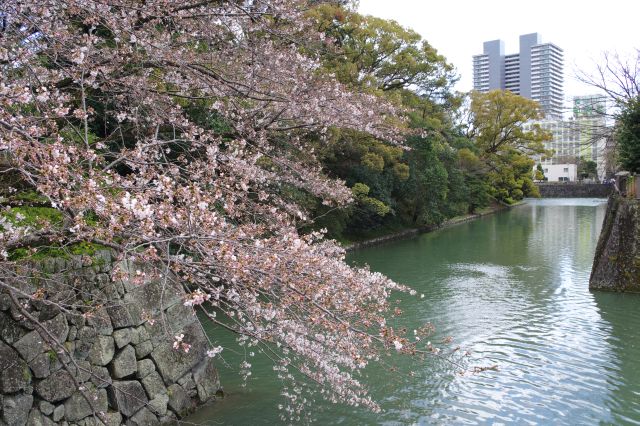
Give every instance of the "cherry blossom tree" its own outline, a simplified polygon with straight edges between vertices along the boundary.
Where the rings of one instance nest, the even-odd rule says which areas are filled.
[[[237,333],[241,344],[256,348],[272,358],[281,378],[305,377],[328,400],[379,409],[359,379],[362,369],[388,351],[410,353],[421,351],[413,334],[409,338],[386,324],[393,312],[389,299],[393,291],[410,291],[378,273],[344,264],[345,251],[320,233],[301,235],[297,229],[312,219],[287,194],[287,188],[297,188],[336,206],[351,202],[351,192],[339,181],[326,179],[304,137],[310,132],[321,135],[332,127],[355,129],[392,141],[400,135],[395,107],[369,94],[348,90],[321,70],[312,48],[323,41],[305,16],[309,3],[295,0],[148,0],[144,2],[129,0],[10,0],[3,3],[4,21],[0,44],[0,146],[10,170],[63,216],[62,224],[44,221],[35,226],[3,220],[0,238],[3,271],[11,270],[17,248],[36,252],[40,246],[62,247],[81,241],[114,249],[120,258],[150,265],[151,273],[168,274],[190,293],[183,303],[201,311],[216,325]],[[297,398],[298,387],[289,388],[290,412],[295,415],[303,398]],[[34,298],[2,279],[2,289],[23,298]],[[175,349],[189,351],[189,342],[176,335]],[[208,355],[220,356],[224,349],[214,344]],[[12,208],[3,206],[4,216]]]

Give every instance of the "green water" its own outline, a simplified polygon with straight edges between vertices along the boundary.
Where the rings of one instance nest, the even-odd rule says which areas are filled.
[[[418,237],[356,252],[349,256],[349,262],[367,265],[425,294],[425,298],[403,297],[403,308],[409,328],[431,321],[438,329],[433,342],[452,335],[453,344],[442,346],[444,354],[458,346],[457,356],[468,350],[469,355],[461,359],[467,368],[497,364],[498,370],[460,376],[456,366],[431,358],[422,361],[392,360],[370,372],[367,382],[383,408],[383,413],[375,414],[359,409],[323,403],[315,416],[318,424],[640,424],[640,296],[588,292],[588,280],[595,248],[605,211],[604,200],[577,199],[571,200],[532,200],[526,205],[472,222]],[[277,405],[282,402],[277,381],[267,363],[258,357],[252,358],[255,369],[245,388],[234,373],[242,355],[227,352],[220,372],[227,397],[187,419],[197,424],[281,424]]]

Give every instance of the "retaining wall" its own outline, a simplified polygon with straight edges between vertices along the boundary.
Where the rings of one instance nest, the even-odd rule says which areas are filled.
[[[592,270],[589,283],[589,288],[595,290],[619,291],[624,292],[640,292],[640,200],[626,199],[616,196],[610,198],[607,206],[607,210],[597,246]]]
[[[494,214],[499,211],[517,206],[517,204],[511,206],[498,204],[497,203],[488,210],[484,212],[465,215],[452,218],[445,221],[442,224],[409,229],[359,242],[348,245],[345,249],[348,252],[379,245],[398,240],[411,238],[421,234],[433,231],[437,229],[441,229],[472,221],[488,215]]]
[[[587,184],[565,183],[543,183],[539,184],[536,184],[540,192],[541,198],[606,198],[613,192],[613,186],[606,184]]]
[[[68,258],[48,258],[37,264],[26,263],[11,271],[2,271],[2,280],[19,287],[23,295],[35,295],[39,299],[31,302],[17,294],[20,306],[16,305],[16,298],[0,288],[0,425],[146,425],[174,423],[199,405],[215,398],[220,389],[218,377],[212,358],[207,357],[208,342],[193,309],[183,305],[185,292],[178,284],[142,267],[126,262],[113,262],[109,251],[101,251],[92,256],[72,256]],[[173,348],[174,336],[182,334],[182,342],[191,345],[188,351]]]

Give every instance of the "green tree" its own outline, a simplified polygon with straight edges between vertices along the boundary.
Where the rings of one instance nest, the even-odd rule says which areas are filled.
[[[335,74],[340,81],[348,85],[388,92],[411,87],[414,92],[432,99],[443,99],[452,96],[451,88],[455,82],[454,67],[416,32],[403,27],[393,20],[387,20],[371,16],[364,16],[335,4],[323,4],[310,11],[311,16],[316,20],[318,30],[326,35],[337,49],[323,49],[323,61],[325,68]]]
[[[577,175],[581,179],[597,178],[597,163],[591,160],[581,159],[578,165]]]
[[[541,164],[539,163],[538,163],[535,170],[534,179],[538,181],[544,181],[545,179],[544,171]]]
[[[527,125],[531,120],[537,120],[543,117],[538,103],[506,91],[494,90],[486,93],[471,92],[469,133],[478,152],[478,156],[485,168],[488,181],[492,188],[492,194],[501,201],[511,203],[524,197],[537,195],[537,190],[533,184],[531,171],[535,163],[530,156],[548,154],[544,147],[544,142],[551,139],[551,135],[537,124]]]
[[[417,226],[440,223],[449,216],[467,212],[468,208],[467,178],[457,165],[457,149],[448,144],[456,137],[451,118],[453,109],[460,105],[460,97],[451,90],[456,78],[453,67],[426,41],[413,31],[402,27],[396,22],[358,14],[335,4],[326,3],[312,9],[309,13],[330,44],[314,51],[319,53],[325,71],[334,75],[346,86],[381,96],[400,106],[409,127],[423,133],[423,137],[409,137],[405,142],[411,149],[407,151],[363,133],[331,129],[329,140],[318,140],[318,146],[325,169],[330,175],[344,179],[351,188],[364,184],[369,189],[365,195],[356,196],[358,206],[350,211],[346,228],[340,228],[345,234],[369,233],[373,228],[387,227],[393,229],[405,226]],[[329,221],[334,213],[328,213],[325,220]],[[330,231],[337,227],[327,226]],[[330,233],[331,237],[341,237]]]
[[[486,93],[476,92],[471,92],[471,106],[472,122],[471,135],[479,149],[487,154],[498,154],[515,151],[525,154],[540,154],[545,152],[544,142],[551,139],[551,135],[536,124],[526,127],[525,123],[543,118],[542,112],[537,102],[514,94],[509,91],[495,90]]]
[[[616,132],[616,137],[620,164],[623,169],[631,172],[640,173],[640,97],[636,97],[626,103],[618,117],[618,124]]]
[[[432,138],[415,137],[409,139],[408,144],[413,148],[407,155],[410,167],[410,175],[408,180],[398,187],[399,209],[405,222],[414,226],[421,226],[439,224],[445,219],[444,211],[448,193],[448,173],[446,168],[437,156],[441,146]]]
[[[319,156],[327,173],[344,180],[354,193],[355,204],[351,207],[335,210],[318,203],[313,211],[313,216],[320,218],[316,222],[317,227],[327,229],[329,237],[344,241],[344,235],[360,236],[394,219],[395,211],[394,187],[400,182],[406,181],[409,177],[409,167],[404,158],[405,150],[396,146],[376,140],[373,136],[363,132],[353,132],[349,130],[331,129],[327,138],[317,141]]]
[[[357,183],[353,186],[352,191],[357,202],[358,208],[363,209],[367,212],[383,217],[391,211],[390,207],[386,205],[378,199],[374,198],[368,196],[370,189],[368,186],[362,183]]]

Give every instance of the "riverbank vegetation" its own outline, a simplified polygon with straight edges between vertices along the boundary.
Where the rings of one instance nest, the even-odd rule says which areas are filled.
[[[345,251],[330,238],[346,239],[379,229],[428,226],[484,207],[493,199],[509,204],[535,192],[529,152],[540,152],[540,142],[547,136],[538,129],[520,132],[518,125],[540,115],[536,104],[498,91],[469,97],[452,91],[456,71],[428,42],[394,22],[359,15],[347,7],[293,0],[259,0],[248,2],[147,1],[142,9],[135,1],[41,0],[7,4],[0,44],[0,138],[5,180],[0,226],[0,287],[21,302],[22,310],[46,297],[46,287],[28,295],[12,283],[30,279],[17,273],[16,262],[38,252],[56,253],[85,243],[111,248],[119,258],[145,264],[146,279],[173,279],[191,293],[184,306],[203,309],[203,314],[217,326],[237,333],[242,346],[269,356],[286,388],[284,412],[295,420],[313,399],[302,395],[303,391],[336,401],[378,409],[358,378],[364,368],[389,353],[426,354],[436,349],[420,340],[430,327],[410,333],[387,325],[387,319],[401,313],[389,300],[394,291],[412,291],[364,268],[350,268],[343,261]],[[176,340],[176,349],[189,351],[188,337],[171,328],[165,337]],[[239,368],[246,375],[250,374],[250,355]],[[55,301],[57,308],[69,313],[75,308]],[[214,341],[210,356],[222,356]],[[28,193],[35,197],[16,199],[16,193]],[[85,314],[91,315],[91,301],[86,301]]]
[[[407,229],[435,226],[452,217],[471,213],[494,202],[512,204],[527,196],[537,196],[531,171],[534,164],[530,158],[531,154],[546,154],[542,143],[551,137],[538,126],[523,131],[523,123],[542,117],[537,103],[503,91],[467,94],[455,92],[452,87],[458,78],[453,68],[437,50],[413,31],[394,22],[359,14],[334,4],[322,4],[309,13],[331,47],[322,50],[321,66],[348,87],[369,92],[396,105],[409,133],[402,148],[366,133],[332,129],[327,141],[319,141],[317,148],[323,168],[330,176],[342,179],[353,190],[355,202],[350,208],[337,210],[309,205],[316,219],[314,227],[328,229],[328,236],[347,243]]]

